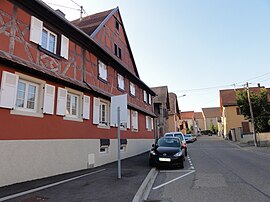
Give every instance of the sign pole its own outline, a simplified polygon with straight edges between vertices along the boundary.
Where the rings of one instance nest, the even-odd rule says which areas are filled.
[[[120,108],[118,105],[117,110],[117,116],[118,130],[117,129],[118,133],[118,179],[121,179],[121,164],[120,149],[120,143],[121,145],[120,138]]]

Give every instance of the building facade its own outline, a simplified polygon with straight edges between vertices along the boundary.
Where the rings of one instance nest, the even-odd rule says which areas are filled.
[[[180,131],[180,112],[177,97],[178,96],[174,93],[169,93],[170,111],[169,109],[168,120],[168,131],[172,132],[176,131]]]
[[[147,151],[154,140],[153,112],[152,97],[156,94],[140,79],[122,21],[119,9],[117,8],[86,17],[81,20],[70,22],[41,1],[14,1],[2,0],[0,6],[0,77],[1,81],[0,102],[0,119],[1,123],[0,132],[0,161],[4,162],[0,168],[0,186],[36,179],[98,166],[117,160],[117,127],[110,122],[113,113],[110,109],[111,97],[118,95],[127,95],[127,122],[121,124],[121,157],[126,158]]]

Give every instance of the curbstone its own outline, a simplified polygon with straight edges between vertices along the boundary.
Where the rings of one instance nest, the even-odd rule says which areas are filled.
[[[148,174],[141,185],[134,197],[132,201],[133,202],[143,202],[141,201],[146,200],[150,192],[152,186],[158,173],[157,169],[156,168],[152,168],[149,172]]]

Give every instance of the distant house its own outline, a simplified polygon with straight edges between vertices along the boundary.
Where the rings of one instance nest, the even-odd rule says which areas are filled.
[[[155,133],[156,131],[155,137],[158,138],[162,136],[163,136],[164,133],[169,132],[168,118],[169,118],[170,103],[169,98],[168,87],[166,86],[159,86],[161,87],[156,87],[150,88],[155,92],[156,96],[153,99],[154,108],[154,112],[156,116],[156,128]]]
[[[180,112],[178,104],[177,95],[174,93],[169,93],[169,98],[170,108],[168,116],[168,130],[173,132],[174,131],[179,131],[180,129]]]
[[[205,126],[204,122],[204,118],[202,112],[195,112],[194,115],[195,125],[194,129],[196,128],[197,133],[201,131],[202,130],[204,130]],[[195,131],[194,133],[196,133]]]
[[[183,112],[181,111],[180,115],[181,119],[182,131],[184,134],[188,133],[189,131],[193,133],[194,131],[195,122],[194,115],[195,115],[194,111],[183,111]]]
[[[70,22],[43,2],[39,0],[23,1],[15,1],[1,0],[0,7],[0,121],[0,163],[0,186],[66,173],[98,166],[117,160],[117,126],[111,122],[111,97],[118,95],[127,95],[127,122],[121,123],[121,157],[125,158],[145,152],[154,141],[154,134],[153,119],[155,115],[153,110],[152,99],[155,94],[140,78],[126,33],[119,9],[116,8]]]
[[[220,108],[222,113],[222,117],[223,133],[224,137],[232,138],[231,135],[231,130],[240,129],[242,133],[247,133],[251,132],[251,126],[249,122],[250,121],[245,120],[244,116],[241,113],[241,111],[237,104],[236,97],[236,91],[239,90],[245,90],[242,88],[238,88],[240,89],[230,89],[220,90]],[[259,93],[260,89],[259,87],[254,87],[250,88],[250,91]]]
[[[209,130],[211,129],[211,125],[216,126],[214,127],[218,127],[218,123],[221,122],[221,115],[220,108],[218,107],[213,107],[209,108],[202,108],[202,112],[204,120],[204,130]]]

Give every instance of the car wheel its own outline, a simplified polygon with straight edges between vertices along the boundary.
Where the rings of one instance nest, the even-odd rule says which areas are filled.
[[[151,161],[149,161],[149,166],[151,167],[155,167],[155,163]]]
[[[184,166],[184,157],[183,157],[181,162],[179,166],[179,168],[182,168],[183,170]]]

